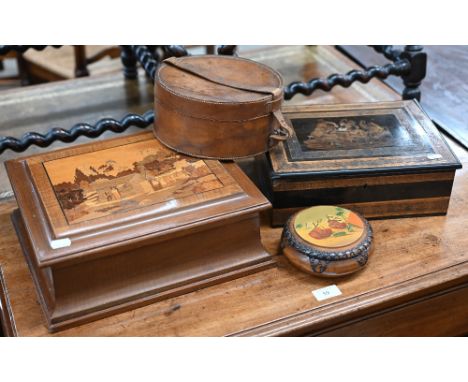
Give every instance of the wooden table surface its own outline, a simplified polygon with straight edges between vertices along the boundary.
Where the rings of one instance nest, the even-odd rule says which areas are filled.
[[[457,172],[448,215],[444,216],[371,221],[375,236],[375,249],[364,271],[348,277],[332,280],[315,278],[296,270],[277,252],[281,229],[271,229],[265,222],[262,227],[262,241],[265,247],[278,261],[278,266],[255,274],[153,304],[54,334],[58,336],[207,336],[236,335],[452,335],[468,333],[468,237],[465,225],[468,221],[468,168]],[[3,274],[0,294],[4,328],[8,335],[33,336],[51,335],[46,330],[31,278],[8,214],[17,206],[12,198],[0,202],[0,263]],[[355,66],[331,47],[278,47],[269,50],[249,53],[250,55],[279,69],[285,75],[286,80],[324,76],[336,71],[343,72]],[[294,98],[293,102],[361,102],[396,99],[397,95],[376,80],[367,85],[354,85],[350,88],[315,95],[310,98]],[[343,295],[320,302],[316,301],[311,291],[335,283]],[[459,158],[467,168],[468,153],[457,146],[453,146]],[[0,101],[0,111],[5,109]]]

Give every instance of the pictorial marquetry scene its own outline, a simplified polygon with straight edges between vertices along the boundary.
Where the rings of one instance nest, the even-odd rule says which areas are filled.
[[[302,151],[348,149],[363,149],[385,147],[405,146],[411,144],[411,139],[406,129],[402,126],[394,115],[375,115],[369,116],[338,117],[297,119],[293,119],[293,125],[301,147]]]
[[[69,224],[85,221],[146,206],[159,204],[169,207],[177,206],[182,199],[213,190],[222,188],[223,184],[203,160],[188,157],[167,150],[154,141],[145,141],[132,144],[47,162],[44,164],[57,198]]]

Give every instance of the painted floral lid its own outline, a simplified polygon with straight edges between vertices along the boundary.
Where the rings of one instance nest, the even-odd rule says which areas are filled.
[[[344,208],[333,206],[316,206],[301,211],[295,216],[294,223],[295,230],[298,236],[308,243],[314,245],[327,248],[333,248],[347,246],[352,244],[360,240],[364,232],[364,222],[360,216],[353,212]]]
[[[372,228],[368,222],[359,214],[342,207],[334,206],[314,206],[300,211],[291,217],[285,226],[282,237],[281,246],[284,254],[293,265],[306,272],[325,277],[337,277],[353,273],[363,268],[366,264],[372,248],[373,238]]]

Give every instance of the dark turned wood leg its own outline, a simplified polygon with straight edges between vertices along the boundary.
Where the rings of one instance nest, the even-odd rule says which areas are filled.
[[[189,55],[189,54],[186,48],[182,45],[166,45],[164,47],[168,56],[168,57],[173,56],[177,57],[181,57]]]
[[[121,55],[120,55],[123,66],[124,77],[127,79],[137,79],[137,61],[135,56],[130,46],[122,45],[121,48]]]
[[[220,45],[218,48],[218,54],[223,55],[234,55],[237,47],[237,45]]]
[[[29,75],[29,72],[27,63],[24,58],[22,53],[18,52],[17,53],[17,61],[18,71],[21,83],[22,86],[26,86],[31,84],[31,79]]]
[[[423,46],[415,45],[406,45],[401,56],[402,59],[407,59],[411,64],[411,69],[409,73],[402,76],[405,87],[403,94],[403,100],[415,99],[420,101],[421,97],[421,92],[419,87],[426,74],[427,56],[425,52],[423,52]]]
[[[89,72],[87,68],[86,55],[86,50],[84,45],[76,45],[75,47],[74,45],[75,63],[75,77],[82,77],[89,76]]]

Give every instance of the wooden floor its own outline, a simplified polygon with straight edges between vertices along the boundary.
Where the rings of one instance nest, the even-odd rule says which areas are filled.
[[[44,72],[46,78],[50,77],[59,80],[75,78],[75,58],[73,45],[65,45],[58,49],[51,47],[47,47],[42,51],[38,51],[31,49],[27,51],[24,55],[25,60],[29,63],[31,72]],[[111,59],[109,56],[87,66],[90,76],[102,75],[121,71],[121,64],[120,59]],[[112,46],[108,45],[87,45],[85,48],[86,56],[88,58]]]
[[[375,249],[366,268],[362,272],[336,280],[314,278],[293,268],[278,251],[281,229],[270,229],[265,218],[261,229],[263,246],[279,261],[277,267],[235,280],[156,303],[54,334],[58,336],[199,336],[244,335],[452,335],[468,333],[468,260],[466,227],[468,212],[468,153],[452,142],[452,146],[465,168],[457,173],[447,216],[372,221],[375,237]],[[127,108],[144,109],[151,104],[150,91],[143,77],[136,84],[109,77],[93,90],[92,82],[70,81],[68,88],[45,87],[36,93],[35,100],[28,98],[28,93],[21,93],[28,101],[26,109],[16,106],[16,112],[7,117],[11,124],[27,131],[33,123],[35,129],[44,129],[58,121],[67,124],[79,118],[94,118],[105,113],[111,116],[122,115]],[[4,289],[2,305],[10,308],[3,317],[12,321],[7,333],[23,336],[48,336],[29,272],[8,215],[17,206],[13,198],[0,202],[0,265],[2,269]],[[286,82],[346,71],[356,66],[331,47],[278,47],[273,49],[249,52],[248,56],[276,67],[286,78]],[[337,89],[330,93],[317,92],[312,98],[294,97],[292,103],[342,103],[397,99],[398,95],[377,80],[365,85],[357,84],[347,89]],[[313,298],[311,291],[334,283],[344,294],[320,303]],[[0,99],[0,116],[16,103],[17,97]],[[38,107],[44,108],[40,122],[35,115]],[[254,177],[246,161],[243,165]],[[77,86],[88,90],[76,92]]]
[[[427,74],[421,86],[422,94],[422,104],[429,116],[445,131],[452,136],[468,149],[468,97],[468,85],[467,81],[468,75],[468,46],[425,46],[424,50],[428,53]],[[375,53],[373,49],[366,46],[342,46],[365,66],[378,65],[389,63],[382,55]],[[397,77],[389,77],[386,81],[392,88],[401,93],[404,87],[401,79]]]
[[[3,69],[0,72],[0,92],[9,89],[16,88],[21,86],[21,82],[19,78],[18,70],[16,62],[16,59],[12,58],[7,58],[2,61],[3,65]]]

